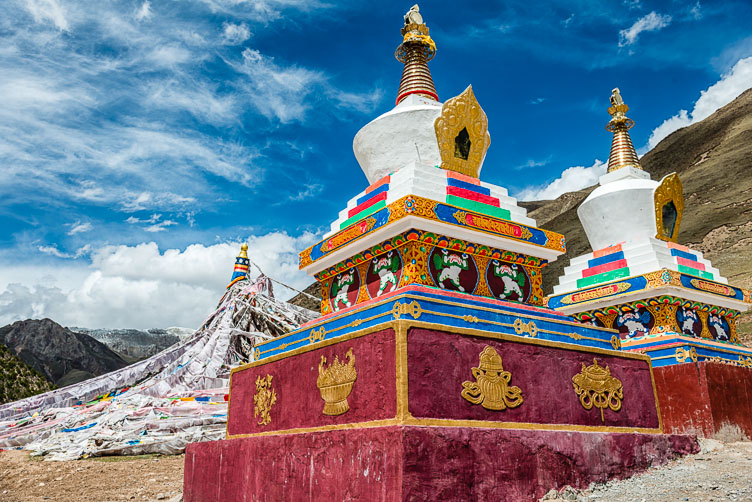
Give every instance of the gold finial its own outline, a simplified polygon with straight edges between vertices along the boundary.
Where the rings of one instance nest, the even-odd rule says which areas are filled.
[[[607,109],[612,118],[605,127],[607,131],[614,133],[608,165],[608,173],[624,167],[632,167],[638,169],[642,169],[637,155],[628,132],[635,125],[634,121],[625,115],[629,108],[624,102],[619,89],[614,87],[610,99],[611,106]]]
[[[242,258],[248,258],[247,253],[248,247],[247,243],[243,243],[241,246],[241,250],[238,256]]]
[[[429,29],[425,24],[419,11],[419,7],[416,3],[404,16],[404,25],[401,31],[403,41],[394,53],[397,60],[405,64],[398,92],[397,104],[411,94],[417,94],[438,101],[438,97],[427,63],[434,57],[437,47],[429,35]]]

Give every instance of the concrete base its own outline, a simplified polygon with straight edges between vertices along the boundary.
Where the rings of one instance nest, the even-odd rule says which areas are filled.
[[[698,452],[697,440],[690,436],[658,434],[576,432],[457,427],[426,427],[398,425],[393,426],[242,438],[188,445],[186,452],[183,495],[186,502],[213,501],[278,501],[282,500],[361,501],[519,501],[536,500],[551,489],[569,485],[582,488],[591,483],[626,477],[680,455]]]
[[[725,426],[738,426],[747,437],[752,437],[752,369],[715,362],[697,362],[654,368],[654,376],[661,409],[664,431],[677,434],[695,434],[699,436],[711,438]]]

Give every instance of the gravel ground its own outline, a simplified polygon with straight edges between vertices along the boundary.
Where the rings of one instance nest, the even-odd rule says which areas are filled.
[[[0,501],[14,502],[59,501],[70,502],[131,501],[156,500],[168,502],[182,501],[183,465],[185,456],[159,456],[109,457],[74,461],[46,462],[38,458],[32,458],[24,451],[0,451]]]
[[[588,490],[575,490],[568,487],[559,493],[552,491],[540,500],[567,500],[577,502],[667,502],[752,501],[752,442],[748,441],[724,442],[700,439],[702,451],[697,454],[687,456],[628,479],[591,486]]]

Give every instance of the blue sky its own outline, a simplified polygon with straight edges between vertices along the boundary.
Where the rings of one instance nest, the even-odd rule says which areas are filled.
[[[238,241],[250,240],[252,258],[272,276],[301,288],[311,281],[297,271],[297,252],[317,239],[349,198],[367,185],[352,153],[352,138],[361,126],[393,106],[402,66],[393,57],[407,3],[213,0],[97,2],[57,0],[10,0],[0,21],[0,296],[0,323],[28,317],[49,316],[66,325],[140,327],[197,324],[214,307],[230,274]],[[440,98],[445,101],[471,84],[488,117],[492,141],[483,169],[483,180],[505,186],[522,198],[544,198],[594,183],[608,155],[607,106],[611,88],[619,86],[637,124],[631,135],[642,153],[671,131],[705,117],[752,85],[752,5],[748,2],[626,2],[422,2],[421,10],[439,50],[430,66]]]

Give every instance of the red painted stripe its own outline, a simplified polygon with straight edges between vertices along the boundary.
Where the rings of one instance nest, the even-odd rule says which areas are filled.
[[[692,250],[686,246],[685,246],[672,242],[668,241],[670,242],[667,242],[667,247],[670,249],[676,249],[687,252],[692,252]]]
[[[605,248],[594,251],[593,256],[595,258],[603,257],[604,256],[621,251],[622,251],[622,243],[621,243]]]
[[[390,181],[390,175],[387,175],[368,187],[365,191],[366,194],[371,192],[383,185],[389,183]]]
[[[480,185],[480,180],[477,178],[475,178],[452,171],[447,170],[446,172],[448,178],[452,178],[460,180],[471,184]]]
[[[348,213],[348,218],[349,218],[355,215],[382,200],[386,200],[388,192],[382,192],[352,209]]]
[[[398,96],[396,102],[396,106],[406,97],[412,94],[425,94],[430,96],[438,102],[439,100],[438,95],[430,91],[423,89],[417,89],[419,90],[414,90],[403,93]]]
[[[621,259],[623,260],[619,260],[607,263],[583,270],[582,274],[583,278],[592,276],[598,274],[622,268],[627,267],[627,263],[626,259]]]
[[[693,269],[705,271],[705,265],[701,263],[677,256],[676,259],[678,264],[686,266]]]
[[[447,195],[454,195],[466,199],[490,205],[496,207],[500,207],[499,199],[481,194],[465,189],[451,186],[447,186]]]

